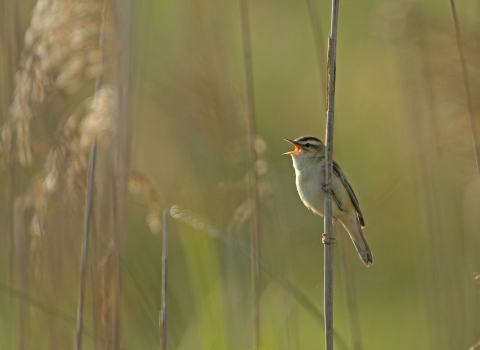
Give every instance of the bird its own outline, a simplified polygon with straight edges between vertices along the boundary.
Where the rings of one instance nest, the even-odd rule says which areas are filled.
[[[325,194],[328,189],[325,185],[325,167],[326,163],[325,152],[325,146],[320,139],[312,136],[303,136],[294,140],[288,139],[283,139],[296,147],[291,151],[283,154],[291,155],[296,176],[296,185],[298,193],[304,205],[318,215],[323,216],[324,210]],[[363,228],[365,223],[360,207],[359,202],[352,188],[338,163],[333,160],[333,172],[330,186],[333,200],[332,203],[332,213],[333,219],[332,225],[338,220],[344,226],[363,262],[367,266],[373,265],[373,256],[363,232]]]

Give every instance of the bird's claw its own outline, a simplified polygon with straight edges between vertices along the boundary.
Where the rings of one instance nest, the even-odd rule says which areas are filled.
[[[322,243],[327,245],[331,244],[335,244],[336,242],[336,238],[332,236],[329,236],[325,233],[323,233],[322,236]]]
[[[332,190],[329,185],[325,184],[323,186],[323,190],[327,193],[333,196],[334,194]]]

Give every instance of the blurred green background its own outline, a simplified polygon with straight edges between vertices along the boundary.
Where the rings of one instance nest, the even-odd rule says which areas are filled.
[[[374,255],[374,266],[365,268],[341,225],[336,225],[335,232],[341,242],[335,248],[335,340],[337,349],[468,349],[480,340],[479,284],[476,278],[480,271],[480,187],[465,91],[448,1],[375,1],[341,2],[338,36],[334,154],[358,196],[366,223],[365,232]],[[168,221],[168,321],[167,340],[169,349],[252,349],[252,293],[249,258],[242,254],[242,247],[250,245],[251,216],[248,207],[248,154],[245,81],[239,1],[147,1],[137,2],[113,2],[110,8],[128,15],[116,17],[117,48],[132,58],[122,68],[130,78],[128,85],[130,147],[127,155],[129,167],[154,186],[156,211],[178,206],[190,214],[190,223],[170,217]],[[310,135],[324,138],[324,73],[319,70],[318,61],[325,67],[326,47],[318,60],[311,22],[312,13],[306,1],[249,1],[261,198],[261,259],[276,273],[275,277],[261,269],[260,331],[261,349],[323,349],[323,323],[314,313],[323,313],[323,219],[304,208],[296,191],[291,158],[280,155],[292,147],[281,139]],[[64,349],[72,346],[77,306],[83,201],[71,205],[66,217],[59,208],[51,210],[41,239],[41,254],[33,256],[32,235],[26,231],[20,243],[14,227],[30,220],[33,214],[16,215],[16,199],[30,187],[41,171],[46,155],[39,151],[32,166],[6,165],[2,174],[2,238],[0,266],[0,349]],[[137,192],[118,198],[123,211],[120,241],[118,294],[109,294],[104,282],[113,270],[107,270],[110,239],[101,212],[96,218],[96,241],[88,275],[84,343],[85,349],[117,348],[105,339],[111,333],[120,338],[121,349],[158,349],[158,323],[161,295],[161,266],[162,234],[152,234],[145,220],[153,202]],[[8,111],[14,94],[12,77],[18,66],[10,59],[16,42],[18,59],[35,1],[18,3],[8,0],[2,6],[2,114],[5,122],[11,119]],[[476,121],[480,115],[479,5],[476,0],[457,3]],[[80,90],[52,101],[39,114],[31,130],[32,138],[48,144],[58,125],[54,114],[84,93]],[[326,43],[330,24],[330,2],[316,1],[313,15],[319,19],[323,32],[314,34]],[[346,294],[356,300],[361,346],[352,345]],[[306,308],[282,281],[287,279],[314,307]],[[353,274],[354,290],[345,288],[345,262]],[[206,224],[229,240],[216,239],[207,233]],[[96,185],[99,193],[110,184],[100,180]],[[108,151],[99,164],[109,163]],[[111,203],[108,196],[94,203]],[[116,61],[106,52],[105,62]],[[109,77],[112,84],[125,81]],[[121,28],[131,28],[126,35]]]

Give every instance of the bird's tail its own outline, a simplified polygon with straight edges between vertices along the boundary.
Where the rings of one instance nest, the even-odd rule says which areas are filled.
[[[373,256],[366,239],[363,233],[363,231],[357,219],[356,222],[356,232],[350,232],[350,230],[347,230],[354,244],[356,249],[365,265],[370,266],[373,262]]]

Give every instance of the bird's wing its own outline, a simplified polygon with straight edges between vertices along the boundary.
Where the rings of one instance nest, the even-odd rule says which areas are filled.
[[[339,177],[348,193],[354,206],[356,210],[359,221],[362,227],[366,226],[365,225],[364,219],[360,208],[359,202],[354,192],[347,179],[339,165],[334,160],[333,163],[333,172]]]

